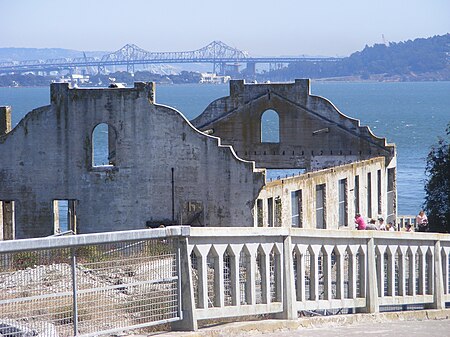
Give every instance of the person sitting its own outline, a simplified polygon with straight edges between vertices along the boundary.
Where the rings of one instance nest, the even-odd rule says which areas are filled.
[[[379,217],[378,220],[378,229],[381,230],[385,231],[387,230],[386,228],[386,224],[384,223],[384,219],[381,217]]]
[[[422,209],[417,216],[416,219],[416,223],[419,232],[427,232],[428,230],[428,220],[426,215]]]
[[[392,222],[389,222],[386,226],[386,231],[395,231],[395,230],[394,226]]]
[[[378,228],[377,228],[375,219],[372,219],[368,222],[370,223],[366,225],[366,230],[378,230]]]
[[[355,220],[356,228],[359,230],[365,230],[366,228],[366,224],[361,214],[357,213],[355,216]]]
[[[408,232],[413,232],[412,227],[410,223],[406,223],[405,226],[405,231]]]

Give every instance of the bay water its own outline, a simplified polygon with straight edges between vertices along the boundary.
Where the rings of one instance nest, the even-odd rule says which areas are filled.
[[[328,98],[344,115],[361,120],[359,124],[369,126],[376,136],[386,138],[389,143],[395,143],[397,147],[397,172],[398,214],[403,215],[416,215],[423,205],[425,193],[424,191],[426,158],[431,146],[437,142],[439,136],[444,136],[446,127],[450,120],[450,82],[411,82],[391,83],[357,82],[325,82],[313,81],[311,85],[311,94]],[[156,85],[156,102],[176,108],[189,119],[195,118],[215,99],[229,95],[229,85],[188,84],[186,85]],[[0,88],[0,106],[11,105],[13,110],[12,122],[14,127],[32,109],[49,104],[49,87],[25,88]]]

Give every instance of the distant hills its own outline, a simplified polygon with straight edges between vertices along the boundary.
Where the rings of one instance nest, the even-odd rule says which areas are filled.
[[[287,67],[262,73],[258,73],[256,79],[260,81],[288,81],[298,78],[309,78],[327,80],[359,81],[363,80],[390,81],[450,81],[450,34],[427,38],[419,38],[402,42],[392,42],[388,44],[376,44],[372,46],[366,46],[362,51],[358,51],[345,58],[335,62],[315,62],[291,63]],[[97,57],[101,57],[110,52],[106,51],[81,51],[58,48],[0,48],[0,62],[61,58]],[[14,81],[24,83],[23,75],[10,75],[15,76],[21,76],[20,81],[16,78],[7,79],[0,75],[0,86],[9,85]],[[196,72],[207,71],[204,64],[201,69],[195,67],[199,65],[190,65],[186,70]],[[152,73],[169,74],[161,68],[160,71],[152,70]],[[27,84],[32,80],[29,73],[26,79]],[[42,83],[47,83],[49,79],[41,78]],[[246,78],[245,71],[240,76]],[[196,79],[196,76],[189,76]],[[171,74],[175,72],[175,67]]]
[[[272,77],[288,79],[306,77],[322,79],[326,78],[348,80],[407,81],[438,80],[450,80],[450,34],[439,36],[427,38],[420,38],[403,42],[384,44],[376,44],[372,46],[367,46],[361,51],[356,52],[338,62],[330,63],[323,62],[311,64],[297,63],[271,73]]]
[[[0,62],[21,61],[33,60],[37,60],[41,59],[44,60],[48,59],[67,58],[80,58],[84,57],[83,52],[75,50],[59,48],[0,48]],[[85,53],[87,57],[100,57],[110,52],[106,51],[86,51]]]

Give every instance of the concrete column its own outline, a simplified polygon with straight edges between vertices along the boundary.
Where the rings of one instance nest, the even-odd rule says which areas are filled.
[[[319,279],[318,260],[318,256],[320,252],[320,246],[314,250],[314,247],[311,255],[310,270],[310,292],[311,300],[318,301],[319,299]]]
[[[294,277],[294,272],[292,254],[292,245],[291,236],[285,236],[283,244],[283,257],[284,255],[283,264],[284,275],[283,284],[283,312],[279,318],[293,320],[297,319],[296,302],[296,293]]]
[[[12,127],[11,118],[11,107],[9,106],[3,106],[1,107],[0,108],[0,136],[4,135],[10,132]]]
[[[239,264],[240,256],[240,252],[242,248],[243,247],[237,248],[232,245],[232,247],[231,245],[233,255],[231,257],[230,255],[231,261],[230,265],[231,271],[231,276],[232,298],[232,305],[235,306],[240,306],[240,268]]]
[[[324,299],[329,300],[333,299],[332,298],[332,259],[331,257],[334,246],[330,246],[326,245],[328,246],[324,246],[323,252],[324,254],[322,264],[323,262],[323,266],[322,266],[324,274]]]
[[[388,246],[387,252],[388,256],[387,277],[388,296],[394,296],[395,294],[395,248],[389,247]]]
[[[418,274],[419,272],[418,279],[419,282],[418,287],[418,294],[423,295],[427,294],[426,293],[425,284],[425,266],[426,250],[424,253],[420,247],[419,255],[418,253],[419,263],[418,262],[419,266]]]
[[[356,294],[357,286],[357,277],[356,270],[357,272],[356,264],[357,260],[356,262],[357,247],[353,246],[351,246],[349,257],[348,265],[349,271],[348,270],[349,276],[349,298],[354,299],[357,297],[357,292]]]
[[[378,293],[377,284],[377,280],[375,264],[375,249],[374,238],[370,238],[367,244],[367,273],[366,302],[366,306],[365,310],[369,313],[375,313],[379,312]]]
[[[406,295],[415,296],[416,294],[416,279],[415,260],[415,253],[418,249],[410,247],[409,266],[409,293]]]
[[[182,313],[180,321],[173,322],[171,326],[173,331],[196,331],[198,328],[197,321],[195,317],[195,303],[192,276],[190,256],[188,249],[187,238],[179,238],[179,255],[180,259],[179,263],[180,267],[178,277],[181,277],[181,307]]]
[[[198,272],[199,276],[198,283],[199,281],[198,288],[198,295],[199,299],[198,300],[200,309],[201,308],[208,308],[208,291],[207,272],[208,268],[207,267],[207,252],[205,255],[205,252],[201,252],[201,256],[197,257],[198,263]]]
[[[252,305],[256,304],[256,256],[256,252],[252,251],[250,251],[250,257],[249,255],[250,262],[247,269],[247,274],[248,280],[247,280],[249,288],[248,290],[250,294],[249,301],[248,305],[249,304],[253,304]]]
[[[442,256],[441,255],[442,261],[442,265],[443,271],[442,269],[443,279],[443,283],[444,287],[443,292],[444,294],[448,294],[449,290],[448,288],[449,280],[449,272],[448,268],[449,264],[449,256],[448,249],[444,249]]]
[[[406,292],[405,281],[406,283],[406,268],[405,259],[406,249],[405,245],[400,247],[401,253],[399,256],[399,260],[398,262],[399,266],[398,271],[399,269],[399,280],[398,284],[399,288],[399,296],[403,296],[407,295]]]
[[[434,300],[431,309],[445,309],[444,289],[443,276],[442,272],[441,247],[440,242],[441,241],[437,240],[434,245],[434,279],[433,277],[434,284],[433,291],[433,295]]]
[[[345,250],[345,246],[337,246],[336,265],[337,272],[336,273],[337,277],[336,282],[336,298],[339,299],[344,299],[345,296],[344,291],[344,270]]]

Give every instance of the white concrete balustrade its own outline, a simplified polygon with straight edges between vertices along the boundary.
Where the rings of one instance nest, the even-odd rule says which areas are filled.
[[[292,228],[192,228],[187,238],[185,266],[182,282],[190,282],[183,286],[183,309],[186,314],[181,326],[195,330],[198,320],[262,314],[274,314],[277,318],[296,319],[301,310],[333,310],[337,312],[378,312],[381,306],[423,305],[427,308],[444,308],[446,302],[450,302],[449,288],[450,284],[449,271],[450,235],[421,233],[339,230],[312,230]]]

